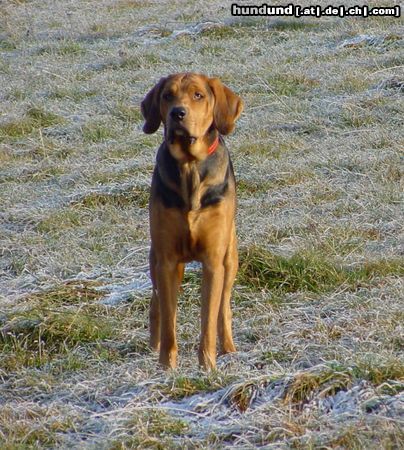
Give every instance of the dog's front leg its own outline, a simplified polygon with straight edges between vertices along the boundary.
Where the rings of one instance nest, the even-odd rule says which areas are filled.
[[[216,258],[215,260],[211,260],[203,263],[202,292],[201,330],[201,335],[198,355],[200,365],[206,369],[211,369],[216,367],[216,350],[217,328],[218,317],[223,287],[224,273],[223,258]]]
[[[231,294],[232,288],[238,269],[238,263],[237,242],[234,224],[233,226],[229,246],[224,259],[224,267],[225,271],[224,278],[224,283],[219,313],[218,326],[218,330],[220,346],[219,354],[224,354],[236,351],[232,336],[232,322],[231,299]]]
[[[157,261],[156,272],[157,290],[160,309],[160,355],[159,360],[160,364],[166,368],[172,368],[176,367],[177,352],[176,331],[176,313],[177,307],[178,281],[178,264],[167,259]]]

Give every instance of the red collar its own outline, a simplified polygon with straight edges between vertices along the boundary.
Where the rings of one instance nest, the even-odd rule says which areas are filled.
[[[207,152],[208,156],[214,153],[218,147],[219,145],[219,136],[217,136],[210,147],[209,147]]]

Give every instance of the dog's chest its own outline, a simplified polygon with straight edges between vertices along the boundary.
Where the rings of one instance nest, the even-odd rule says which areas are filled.
[[[161,201],[165,208],[176,208],[184,212],[195,211],[200,210],[219,203],[227,194],[229,187],[229,181],[234,178],[230,165],[226,160],[226,164],[212,174],[212,170],[209,170],[209,166],[212,162],[206,163],[201,167],[194,163],[185,164],[180,167],[168,159],[168,163],[164,164],[164,162],[157,165],[153,175],[152,188],[152,196]]]
[[[184,261],[199,260],[199,254],[204,251],[204,230],[206,227],[206,212],[202,210],[195,210],[197,211],[192,211],[182,214],[182,226],[178,228],[184,230],[172,238],[176,240],[176,244],[175,246],[178,253]]]
[[[201,199],[203,191],[205,190],[201,184],[201,180],[199,171],[197,166],[194,162],[189,164],[184,164],[180,173],[180,186],[181,196],[185,204],[185,209],[189,211],[195,211],[201,208]]]

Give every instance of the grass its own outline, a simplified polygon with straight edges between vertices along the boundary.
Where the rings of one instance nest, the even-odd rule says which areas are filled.
[[[321,254],[315,252],[297,253],[289,258],[274,254],[261,247],[253,246],[240,253],[240,267],[238,275],[239,282],[253,289],[263,289],[278,290],[285,293],[304,291],[317,293],[326,292],[337,289],[357,289],[363,284],[372,283],[374,279],[379,277],[394,276],[398,277],[404,275],[404,267],[401,260],[383,260],[366,263],[358,267],[348,268],[329,260]]]
[[[63,118],[53,113],[46,111],[39,107],[29,107],[25,113],[23,119],[7,122],[0,125],[0,140],[10,137],[11,138],[18,138],[29,134],[36,130],[43,128],[50,127],[64,122]]]
[[[267,135],[265,140],[261,141],[254,140],[245,142],[238,146],[237,153],[244,155],[261,156],[267,158],[279,159],[291,152],[301,151],[307,147],[307,144],[304,140],[297,136],[288,137],[284,135],[276,139],[273,137],[269,140]]]
[[[52,99],[60,99],[58,100],[67,99],[72,100],[75,102],[80,102],[84,100],[98,95],[97,89],[87,89],[77,88],[69,89],[57,88],[49,93],[49,97]]]
[[[121,102],[113,108],[112,113],[119,119],[126,123],[132,124],[141,122],[143,119],[139,106],[132,106],[125,103]]]
[[[100,123],[89,122],[85,124],[82,128],[82,138],[85,143],[95,143],[104,142],[117,137],[117,132],[113,129],[111,125]]]
[[[370,114],[365,110],[354,108],[348,107],[342,111],[341,118],[341,126],[344,127],[355,128],[370,127],[376,123],[377,119],[374,115]]]
[[[119,450],[129,448],[154,448],[158,449],[165,448],[171,448],[175,446],[172,438],[176,436],[180,436],[186,433],[188,429],[187,423],[180,419],[175,419],[163,411],[157,410],[152,410],[138,415],[127,421],[125,425],[129,432],[130,436],[120,440],[118,439],[113,442],[110,447],[111,450]]]
[[[350,427],[333,438],[326,441],[326,445],[336,447],[340,447],[354,450],[362,448],[365,446],[368,448],[377,448],[389,449],[402,447],[403,439],[402,433],[399,428],[394,424],[388,427],[379,423],[376,419],[375,422],[372,426],[365,426],[360,423]],[[381,427],[383,428],[383,434],[382,434],[374,430]]]
[[[315,79],[309,78],[303,75],[291,74],[277,74],[267,78],[268,88],[270,92],[275,95],[284,96],[294,96],[305,93],[319,85],[319,81]]]
[[[0,447],[5,449],[46,448],[297,448],[391,449],[404,447],[400,410],[404,381],[402,376],[403,270],[400,233],[402,224],[400,159],[402,151],[402,34],[400,18],[231,18],[229,9],[217,0],[195,12],[195,5],[130,1],[103,2],[71,0],[67,10],[61,2],[7,2],[0,39],[0,76],[2,108],[0,128]],[[145,136],[139,103],[161,77],[176,71],[195,71],[218,77],[244,99],[245,107],[233,133],[224,137],[235,169],[238,194],[237,229],[241,267],[232,293],[233,333],[237,353],[219,356],[217,369],[209,374],[198,367],[200,324],[201,269],[187,266],[177,314],[179,365],[175,371],[161,371],[156,353],[149,348],[148,314],[151,288],[147,265],[150,244],[147,207],[150,183],[157,150],[163,139],[163,130]],[[344,40],[370,35],[358,45],[341,47]]]
[[[49,55],[65,57],[83,55],[85,52],[85,50],[80,43],[73,41],[66,41],[57,46],[50,45],[41,47],[38,51],[38,55]]]
[[[78,210],[74,208],[69,208],[53,213],[48,216],[41,219],[35,226],[36,230],[40,233],[47,233],[51,232],[55,233],[59,232],[63,232],[67,229],[79,226],[86,222],[86,217]]]
[[[0,345],[2,354],[2,371],[15,371],[24,367],[34,367],[38,368],[61,358],[68,359],[64,364],[65,369],[80,369],[86,364],[79,359],[72,357],[78,347],[91,343],[96,343],[112,337],[114,327],[111,320],[83,312],[53,311],[42,308],[37,308],[23,314],[9,318],[1,333]]]
[[[347,93],[351,94],[366,91],[371,85],[370,81],[364,77],[358,77],[353,75],[346,76],[340,81],[333,86],[333,90],[337,93]]]
[[[391,381],[395,381],[404,382],[404,360],[397,358],[387,358],[381,359],[370,356],[364,356],[358,360],[357,364],[351,369],[354,376],[358,379],[364,379],[368,380],[375,385],[380,387],[383,391],[388,392],[390,388],[396,393],[401,391],[404,387],[403,385],[397,385],[396,390],[387,383]]]
[[[24,312],[8,316],[0,334],[0,343],[3,374],[21,369],[23,367],[34,367],[39,368],[45,365],[52,364],[60,365],[59,361],[63,360],[63,370],[78,370],[86,366],[85,360],[75,355],[76,351],[81,347],[89,344],[93,345],[114,336],[114,320],[104,316],[86,311],[86,308],[80,308],[78,312],[65,309],[49,309],[40,305]]]
[[[99,282],[83,281],[80,282],[73,281],[67,282],[55,288],[51,288],[39,293],[36,293],[29,296],[29,301],[33,302],[39,306],[44,307],[66,306],[70,305],[86,303],[94,301],[100,298],[103,294],[97,288],[100,284]]]
[[[356,364],[351,366],[344,366],[333,363],[318,366],[313,370],[298,372],[289,380],[285,384],[285,388],[279,398],[282,403],[301,409],[314,399],[323,399],[334,396],[342,391],[346,392],[361,380],[367,380],[381,392],[393,392],[388,389],[394,389],[395,394],[403,391],[403,361],[392,359],[383,361],[360,361]],[[240,383],[233,385],[228,395],[231,404],[235,406],[240,412],[245,412],[252,407],[254,400],[259,392],[284,382],[284,378],[263,377],[258,379]],[[371,401],[363,406],[369,408],[372,403]]]
[[[15,44],[12,40],[8,39],[2,39],[1,37],[0,42],[0,50],[5,51],[12,51],[16,49],[16,45]]]
[[[297,185],[312,177],[312,173],[308,171],[297,170],[290,173],[285,173],[279,176],[270,177],[273,179],[266,179],[258,181],[256,180],[249,180],[239,177],[237,180],[237,192],[240,197],[257,196],[261,194],[269,193],[276,189]]]
[[[103,295],[103,291],[98,289],[100,282],[79,281],[65,283],[28,296],[24,300],[28,307],[16,312],[4,315],[0,332],[0,344],[2,368],[5,372],[18,370],[24,367],[32,367],[39,368],[50,364],[53,370],[80,370],[87,366],[86,360],[77,351],[84,348],[92,352],[96,351],[98,357],[111,359],[112,354],[106,354],[99,345],[104,341],[109,340],[117,336],[116,317],[109,317],[108,312],[96,303]]]
[[[280,31],[308,31],[318,29],[319,25],[314,22],[310,22],[302,20],[286,20],[278,19],[270,22],[269,25],[269,29]]]
[[[330,395],[334,395],[341,390],[346,390],[350,385],[352,381],[348,373],[330,368],[317,373],[306,373],[296,374],[292,382],[288,387],[284,400],[286,403],[290,403],[302,407],[304,403],[310,400],[314,397],[315,392],[321,390],[320,397],[323,398]]]
[[[88,194],[79,200],[73,201],[72,205],[76,206],[80,206],[88,208],[96,208],[107,205],[113,205],[120,208],[129,207],[135,205],[144,209],[148,204],[149,198],[149,189],[144,187],[135,187],[127,191],[112,193],[98,193],[96,192]]]
[[[194,395],[200,393],[214,392],[226,386],[232,381],[232,377],[226,377],[219,373],[212,372],[214,373],[197,377],[190,377],[179,374],[174,376],[160,387],[160,391],[166,396],[167,396],[173,400],[180,400]]]

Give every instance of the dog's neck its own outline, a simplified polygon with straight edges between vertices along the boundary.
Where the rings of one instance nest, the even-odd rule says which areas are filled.
[[[191,211],[199,209],[201,204],[201,183],[200,174],[198,166],[198,162],[192,161],[191,162],[183,164],[179,166],[180,172],[180,188],[181,196],[184,201],[186,209]]]
[[[225,176],[223,168],[227,167],[227,164],[218,164],[218,162],[228,158],[228,154],[223,149],[224,142],[216,130],[208,131],[205,141],[205,158],[202,160],[193,159],[185,160],[179,160],[174,157],[172,150],[166,140],[163,144],[161,150],[157,157],[157,163],[160,176],[164,184],[169,188],[177,193],[181,197],[185,211],[199,210],[201,206],[201,199],[209,187],[213,185],[222,183]],[[161,158],[161,164],[158,163]]]
[[[201,167],[206,159],[216,151],[219,145],[219,132],[212,126],[203,137],[199,139],[196,143],[191,144],[190,140],[182,136],[177,136],[171,140],[166,140],[167,145],[170,152],[176,160],[179,172],[179,192],[185,204],[186,210],[198,210],[201,205],[201,197],[202,193],[201,184]]]
[[[164,135],[165,137],[165,141],[172,155],[177,161],[179,165],[194,162],[200,162],[202,161],[216,150],[218,146],[219,133],[212,125],[203,136],[195,140],[192,139],[185,135],[178,135],[172,132],[165,131]]]

